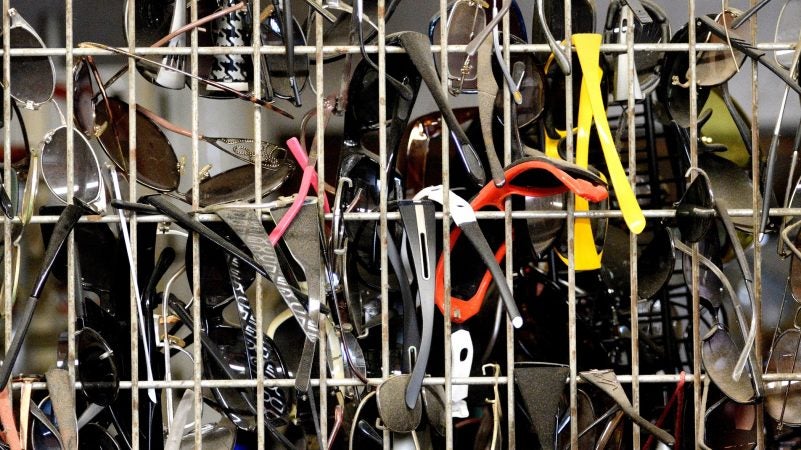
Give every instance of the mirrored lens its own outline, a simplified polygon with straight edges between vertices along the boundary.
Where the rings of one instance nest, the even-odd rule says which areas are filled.
[[[74,183],[72,195],[91,205],[100,196],[103,185],[98,163],[96,158],[87,140],[81,133],[74,129],[73,134],[73,163]],[[41,153],[42,176],[53,194],[63,202],[67,202],[68,187],[67,182],[67,128],[63,126],[53,131],[45,143]]]
[[[112,403],[117,397],[119,385],[118,375],[112,351],[104,339],[95,331],[89,328],[84,328],[77,335],[77,375],[82,384],[82,391],[88,400],[100,406],[106,406]]]

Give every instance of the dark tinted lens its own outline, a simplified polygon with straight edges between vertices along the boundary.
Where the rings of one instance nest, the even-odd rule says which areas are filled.
[[[729,400],[725,400],[707,411],[705,419],[705,432],[704,441],[710,448],[717,449],[748,450],[756,447],[757,440],[756,417],[756,406],[752,404],[739,404]]]
[[[637,262],[638,286],[638,296],[643,299],[648,299],[656,295],[668,281],[672,274],[675,264],[675,256],[671,232],[666,227],[658,226],[653,232],[652,240],[649,243],[641,252]]]
[[[85,59],[81,59],[79,63],[75,66],[73,74],[74,84],[73,88],[74,110],[74,116],[78,127],[87,135],[93,135],[94,131],[95,115],[94,100],[93,102],[94,90],[92,86],[91,74],[89,66]]]
[[[287,57],[282,54],[267,54],[265,58],[270,81],[274,94],[280,98],[287,99],[295,98],[288,76],[287,67]],[[275,16],[271,16],[261,26],[262,45],[283,46],[283,37],[281,33],[281,26]],[[294,71],[298,88],[302,90],[307,81],[309,73],[309,56],[296,51],[294,58]],[[297,21],[293,19],[293,37],[295,46],[305,46],[307,41]]]
[[[56,450],[62,448],[55,434],[38,420],[34,419],[32,424],[31,433],[31,439],[33,450]],[[58,425],[49,396],[38,404],[39,407],[56,428]]]
[[[544,74],[541,67],[537,64],[533,54],[515,52],[511,54],[509,67],[513,69],[518,62],[522,63],[524,68],[523,77],[520,81],[519,89],[522,96],[522,103],[517,106],[517,113],[518,127],[523,128],[529,125],[539,117],[544,109],[545,97]],[[492,63],[494,76],[500,86],[503,82],[503,75],[497,60],[493,53]],[[496,100],[496,115],[502,121],[502,107],[503,93],[501,89],[498,94]],[[509,42],[513,45],[526,43],[516,36],[512,35]]]
[[[201,206],[247,200],[252,200],[255,196],[254,186],[256,182],[253,165],[244,165],[221,173],[207,179],[200,183],[200,195],[199,202]],[[292,173],[294,166],[287,164],[281,164],[275,170],[262,169],[262,196],[266,196],[272,193],[280,187]],[[191,199],[192,192],[191,190],[187,192],[187,199]]]
[[[160,192],[174,191],[178,186],[180,177],[178,169],[178,161],[169,141],[159,127],[144,115],[137,111],[136,120],[136,153],[137,181],[144,185]],[[109,123],[109,112],[103,99],[98,103],[96,111],[96,122],[103,132],[98,135],[98,139],[107,155],[119,167],[127,173],[129,149],[129,133],[128,104],[116,98],[109,98],[110,115],[113,119],[113,123]]]
[[[36,105],[46,102],[52,97],[55,86],[55,77],[54,68],[49,56],[16,56],[11,59],[10,93],[13,98],[22,103],[31,103]],[[11,48],[44,48],[41,40],[25,27],[12,27],[10,34]]]
[[[116,450],[120,449],[120,445],[116,441],[111,435],[107,429],[96,423],[92,423],[86,425],[79,430],[79,441],[82,442],[82,449],[86,444],[83,443],[90,443],[92,449],[109,450]]]
[[[102,180],[97,160],[86,138],[74,128],[73,135],[73,163],[74,177],[73,196],[82,200],[86,203],[91,203],[99,197]],[[54,131],[44,146],[41,155],[42,176],[50,189],[61,200],[67,203],[67,194],[68,190],[67,181],[67,127],[60,127]]]
[[[697,209],[710,209],[714,207],[713,202],[712,195],[708,181],[705,176],[697,176],[690,185],[681,200],[677,207],[676,214],[676,219],[681,235],[683,241],[694,243],[699,241],[708,230],[715,217],[711,215],[702,215],[698,213]]]
[[[447,37],[449,45],[467,45],[477,33],[486,26],[486,15],[484,9],[473,3],[463,0],[456,3],[453,7],[448,18],[447,27]],[[475,57],[469,57],[463,52],[449,52],[447,67],[452,89],[472,90],[476,89],[477,67]],[[435,36],[435,44],[439,38]]]
[[[113,359],[113,353],[103,338],[92,329],[85,328],[79,332],[77,338],[78,378],[82,384],[82,392],[90,402],[103,406],[109,405],[116,399],[119,386],[119,381],[116,366]]]

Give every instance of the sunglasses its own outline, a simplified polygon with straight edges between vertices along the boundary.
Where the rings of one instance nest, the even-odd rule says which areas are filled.
[[[374,41],[378,33],[378,6],[376,0],[363,0],[359,12],[359,5],[356,0],[349,2],[342,0],[325,0],[315,3],[333,16],[334,20],[324,22],[323,33],[324,44],[332,46],[364,45]],[[310,8],[309,15],[306,21],[305,30],[309,46],[316,46],[315,24],[319,17],[313,13],[320,10],[315,7],[313,12]],[[390,0],[385,4],[384,19],[385,23],[389,22],[402,0]],[[343,53],[326,53],[323,57],[324,64],[343,58]],[[361,31],[361,37],[357,28],[364,27],[365,23],[368,27],[368,32]],[[315,63],[315,55],[310,55],[311,63]]]
[[[704,359],[706,369],[717,385],[730,397],[745,401],[761,397],[762,389],[761,374],[757,369],[751,349],[755,340],[757,315],[752,313],[750,328],[746,328],[745,322],[740,313],[737,298],[727,279],[710,259],[713,255],[704,255],[704,261],[710,261],[704,266],[714,273],[727,289],[736,311],[745,343],[742,350],[738,354],[731,338],[719,322],[706,337],[702,353],[705,349],[709,357]],[[702,169],[695,168],[697,175],[676,207],[676,221],[682,240],[692,243],[697,243],[704,239],[714,239],[705,247],[714,246],[717,233],[710,233],[715,223],[715,217],[699,212],[703,210],[713,210],[717,213],[734,250],[738,264],[744,280],[752,311],[754,311],[754,299],[751,273],[741,244],[737,237],[734,225],[728,215],[726,202],[714,198],[709,177]],[[751,382],[740,377],[747,362],[750,366]],[[713,314],[717,315],[718,303],[710,296]],[[676,242],[676,248],[681,250],[689,248]]]
[[[307,83],[309,72],[309,54],[294,53],[294,46],[306,46],[306,38],[301,27],[288,8],[291,2],[285,2],[283,10],[275,7],[272,14],[261,22],[261,35],[262,45],[285,45],[286,55],[268,54],[262,56],[266,69],[262,71],[264,77],[269,77],[264,80],[271,87],[273,95],[279,98],[292,101],[295,106],[301,106],[300,94]]]
[[[9,94],[16,101],[22,104],[27,109],[37,109],[52,99],[55,91],[55,69],[52,60],[49,56],[16,56],[11,60]],[[33,48],[44,49],[45,45],[37,33],[15,8],[10,8],[8,12],[10,21],[9,36],[11,49],[24,48]]]
[[[798,281],[801,276],[801,259],[795,256],[791,258],[788,279],[791,296],[796,306],[791,327],[774,336],[765,369],[766,373],[796,373],[801,367],[798,350],[801,345],[801,325],[799,321],[801,293],[801,286]],[[795,426],[801,423],[801,411],[798,407],[798,383],[794,381],[766,382],[765,409],[767,414],[778,422],[779,430],[785,425]],[[798,230],[797,222],[786,229],[783,237]],[[801,243],[798,233],[791,242],[795,249]],[[779,316],[783,315],[786,293]],[[776,327],[776,334],[780,330]]]
[[[488,28],[487,12],[485,10],[490,9],[490,4],[482,0],[458,0],[449,5],[446,26],[447,41],[449,45],[469,45],[474,39],[482,41],[488,36],[487,32],[495,29],[495,24]],[[477,85],[479,65],[475,59],[476,48],[471,51],[459,52],[448,52],[447,65],[448,90],[453,96],[462,93],[478,93]],[[516,103],[521,103],[522,99],[516,83],[514,83],[505,62],[500,56],[500,49],[498,45],[496,35],[493,39],[493,52]],[[521,27],[522,19],[519,8],[513,0],[506,0],[501,7],[502,13],[498,12],[496,2],[493,1],[492,9],[499,18],[506,12],[511,9],[511,17],[513,26]],[[430,23],[428,32],[430,41],[435,45],[440,45],[440,18],[437,14]],[[440,68],[439,55],[434,53],[435,67]],[[522,23],[522,31],[525,35],[525,25]]]
[[[556,62],[564,75],[570,74],[572,68],[577,66],[567,59],[565,49],[559,44],[566,36],[564,24],[565,7],[565,0],[536,0],[536,6],[533,12],[532,22],[540,25],[532,28],[531,44],[548,44],[556,58]],[[571,0],[571,34],[582,33],[591,33],[595,32],[596,15],[594,2],[590,0]],[[533,53],[540,65],[545,66],[547,61],[550,57],[548,53],[539,53]]]
[[[635,18],[628,5],[622,1],[617,0],[609,3],[604,31],[604,43],[610,43],[627,44],[626,33],[634,33],[634,44],[655,44],[668,42],[671,36],[669,24],[664,10],[656,3],[646,0],[640,0],[646,16],[650,19],[647,23]],[[665,56],[665,52],[653,51],[636,51],[634,55],[635,72],[637,76],[637,83],[635,89],[636,99],[646,98],[657,86],[660,79],[658,70],[661,66]],[[607,62],[611,67],[615,67],[615,101],[625,101],[628,94],[628,54],[622,53],[615,56],[607,55]]]
[[[595,202],[604,200],[608,195],[604,182],[591,173],[576,166],[542,157],[529,157],[514,163],[506,169],[505,174],[507,182],[501,189],[492,184],[486,185],[470,203],[474,211],[494,210],[505,211],[505,199],[511,196],[534,197],[544,197],[564,194],[570,191],[590,201]],[[492,275],[479,266],[469,265],[452,271],[452,303],[451,320],[457,323],[463,323],[479,311],[489,288]],[[504,233],[497,227],[503,223],[496,220],[485,220],[480,223],[482,233],[488,240],[489,247],[494,250],[496,261],[501,262],[507,250],[503,241]],[[451,235],[452,261],[477,261],[480,257],[472,247],[459,242],[460,230],[454,230]],[[440,258],[437,267],[436,305],[444,312],[443,284],[444,268],[444,260]]]
[[[690,128],[690,89],[689,80],[686,76],[689,69],[689,56],[684,52],[665,52],[664,61],[660,70],[660,79],[656,89],[657,98],[664,107],[670,119],[676,121],[681,128]],[[696,111],[702,111],[710,94],[710,88],[697,85],[696,92]],[[689,31],[690,24],[685,24],[670,38],[670,43],[688,43]],[[696,36],[703,36],[703,29],[698,25],[692,24],[696,29]]]
[[[749,43],[748,37],[744,35],[744,31],[736,29],[737,20],[742,17],[746,17],[746,13],[740,14],[732,10],[727,10],[713,19],[703,15],[696,20],[710,32],[707,42],[726,42],[729,46],[728,55],[720,55],[722,51],[702,52],[698,57],[699,63],[696,71],[698,83],[708,86],[721,84],[727,81],[736,74],[747,56],[761,64],[776,75],[793,90],[801,95],[801,85],[794,81],[787,71],[766,56],[765,52],[757,49]],[[754,7],[765,5],[758,4]],[[698,68],[702,69],[699,74]]]

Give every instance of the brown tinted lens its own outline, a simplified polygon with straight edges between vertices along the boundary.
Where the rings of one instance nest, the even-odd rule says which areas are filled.
[[[725,400],[709,410],[705,418],[705,433],[704,440],[707,445],[714,449],[746,450],[755,448],[757,440],[756,431],[756,406],[752,404],[739,404],[729,400]]]
[[[447,40],[449,45],[467,45],[472,39],[486,25],[486,17],[484,9],[467,1],[458,1],[453,7],[448,18],[447,31]],[[477,77],[477,70],[475,58],[470,58],[463,52],[448,52],[448,75],[451,80],[453,89],[467,88],[467,85],[462,86],[462,81],[475,81]],[[471,83],[471,87],[475,88],[475,83]]]
[[[55,88],[55,78],[54,67],[49,56],[14,56],[11,61],[10,80],[10,93],[12,97],[23,104],[28,103],[38,105],[51,99]],[[23,27],[13,27],[10,32],[11,49],[24,48],[44,48],[41,40],[29,30]]]
[[[82,132],[88,135],[94,135],[95,110],[93,101],[94,93],[92,85],[90,69],[86,60],[82,58],[79,63],[74,67],[73,76],[74,83],[73,87],[74,115],[76,123]]]
[[[254,171],[252,165],[244,165],[219,174],[205,180],[200,185],[200,193],[199,204],[203,207],[210,205],[247,200],[251,200],[255,197],[254,186]],[[262,196],[266,196],[278,189],[290,175],[294,167],[287,164],[281,164],[277,169],[273,170],[262,169]],[[186,193],[187,199],[191,199],[192,191]]]
[[[136,121],[136,149],[137,181],[142,184],[155,190],[161,192],[173,191],[178,187],[180,179],[177,158],[168,140],[159,127],[145,116],[137,112]],[[116,98],[109,98],[107,103],[102,100],[97,104],[96,113],[96,122],[100,130],[98,139],[107,155],[121,170],[128,171],[129,146],[129,133],[128,104]],[[109,120],[110,115],[114,120]]]
[[[700,53],[698,58],[696,67],[697,83],[700,86],[714,86],[719,85],[729,80],[743,63],[745,59],[745,55],[739,51],[726,49],[727,50],[705,51]],[[736,30],[731,29],[731,23],[736,19],[737,15],[730,11],[727,11],[716,18],[716,22],[722,26],[728,28],[728,32],[732,38],[742,39],[747,42],[749,37],[745,34],[748,27],[741,27]],[[727,44],[726,40],[722,39],[710,33],[706,43]]]

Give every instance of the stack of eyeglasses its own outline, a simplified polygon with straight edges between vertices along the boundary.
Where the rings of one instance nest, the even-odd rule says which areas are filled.
[[[29,8],[4,10],[3,101],[0,199],[5,342],[0,369],[0,447],[14,449],[132,448],[417,449],[795,448],[801,436],[801,308],[789,301],[801,302],[801,182],[797,165],[801,130],[786,125],[801,114],[789,96],[800,93],[801,0],[760,1],[741,11],[732,5],[676,5],[661,1],[378,0],[170,1],[132,0],[94,12],[122,17],[127,47],[104,36],[55,48]],[[67,2],[68,40],[83,23]],[[775,28],[773,43],[759,42],[756,29]]]

